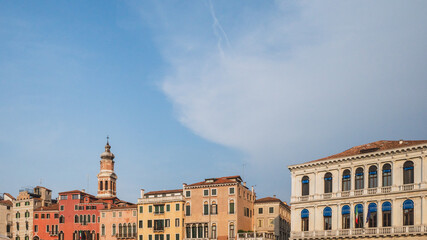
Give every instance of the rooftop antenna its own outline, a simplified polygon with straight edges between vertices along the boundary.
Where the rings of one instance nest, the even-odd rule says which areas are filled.
[[[109,144],[109,135],[107,135],[107,144]]]

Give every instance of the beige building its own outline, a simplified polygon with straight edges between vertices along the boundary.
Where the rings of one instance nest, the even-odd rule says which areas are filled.
[[[33,189],[29,189],[21,190],[15,201],[13,199],[13,212],[12,216],[13,226],[13,232],[12,230],[14,240],[28,240],[32,238],[33,234],[33,225],[34,209],[44,206],[49,206],[51,203],[51,190],[44,187],[37,186]]]
[[[274,196],[275,197],[267,197],[255,200],[254,209],[255,232],[259,233],[270,233],[274,235],[274,239],[279,240],[285,240],[289,239],[290,233],[290,221],[291,216],[290,207],[284,202]]]
[[[138,199],[138,240],[183,240],[184,228],[183,226],[184,222],[184,202],[181,188],[176,190],[171,190],[153,191],[146,193],[141,189],[141,198]]]
[[[100,210],[100,240],[111,240],[122,239],[137,240],[137,206],[129,204],[130,205],[123,206],[111,207],[110,209],[106,209]]]
[[[252,219],[254,203],[256,197],[253,189],[249,190],[242,181],[241,176],[229,176],[231,177],[212,178],[206,179],[201,182],[188,185],[184,183],[183,188],[185,211],[185,239],[198,239],[202,238],[207,239],[216,239],[223,240],[236,238],[238,231],[253,231],[253,225]]]
[[[0,196],[0,240],[7,239],[12,239],[12,231],[13,227],[12,216],[13,212],[12,209],[13,203],[12,203],[14,199],[11,195],[6,193],[2,195],[4,196]]]
[[[292,175],[291,220],[292,224],[291,239],[324,239],[328,238],[341,239],[355,238],[360,239],[427,239],[427,141],[379,141],[355,147],[338,154],[306,163],[289,166]]]

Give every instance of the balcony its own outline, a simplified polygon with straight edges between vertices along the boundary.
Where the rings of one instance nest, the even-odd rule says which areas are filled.
[[[147,204],[152,204],[161,203],[172,202],[181,201],[183,200],[183,196],[179,195],[177,196],[164,196],[160,197],[146,198],[138,199],[138,203]]]
[[[256,237],[254,237],[255,234],[252,232],[248,233],[238,233],[237,239],[240,240],[274,240],[275,238],[274,234],[272,233],[257,233],[256,232]]]
[[[367,190],[368,194],[376,194],[377,192],[377,188],[368,188]]]
[[[136,240],[136,233],[129,234],[125,234],[123,233],[121,234],[117,234],[115,235],[116,239],[134,239]]]
[[[313,231],[301,232],[291,232],[291,239],[295,240],[300,239],[310,239],[345,238],[353,238],[356,236],[374,237],[395,236],[418,235],[427,235],[427,225],[419,225],[415,226],[407,226],[391,227],[369,228],[340,229],[338,230]]]
[[[327,193],[323,194],[323,199],[331,199],[332,197],[332,193]]]
[[[164,213],[164,211],[157,211],[159,212],[154,212],[154,215],[163,215]]]
[[[391,186],[387,186],[389,187],[381,187],[381,193],[390,193],[391,191]]]
[[[399,188],[400,191],[410,191],[415,189],[415,184],[403,184],[405,185],[401,185]]]

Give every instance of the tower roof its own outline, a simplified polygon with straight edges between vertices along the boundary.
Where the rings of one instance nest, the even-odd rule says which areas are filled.
[[[107,142],[105,146],[105,152],[104,152],[100,155],[101,159],[107,159],[112,160],[116,157],[114,155],[110,150],[111,146],[109,144],[108,139]]]

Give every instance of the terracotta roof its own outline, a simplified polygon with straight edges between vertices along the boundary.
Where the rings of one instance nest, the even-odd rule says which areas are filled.
[[[181,189],[177,189],[173,190],[168,190],[152,191],[148,192],[143,195],[154,195],[161,194],[176,193],[181,193],[184,191]]]
[[[70,191],[62,192],[59,193],[60,195],[63,194],[75,193],[79,193],[93,198],[97,198],[96,197],[88,193],[78,190],[74,190]]]
[[[126,206],[121,206],[111,207],[111,210],[120,209],[136,209],[137,207],[137,205],[130,205]]]
[[[16,200],[16,198],[14,198],[11,194],[7,193],[4,193],[4,195],[5,195],[12,199],[12,200]]]
[[[7,200],[0,200],[0,204],[9,206],[13,206],[13,203],[11,201]]]
[[[257,203],[262,203],[273,202],[277,202],[281,203],[282,201],[280,199],[273,197],[266,197],[264,198],[258,199],[254,202]]]
[[[230,176],[217,178],[213,178],[205,179],[205,181],[200,182],[188,185],[189,186],[207,185],[216,184],[230,183],[234,183],[242,181],[241,177],[238,175],[234,175],[236,176]]]
[[[343,152],[323,158],[312,161],[309,162],[311,162],[339,158],[351,156],[362,154],[387,150],[394,149],[423,144],[427,143],[427,140],[418,140],[402,141],[404,140],[396,141],[381,140],[379,141],[353,147]]]
[[[59,204],[52,204],[52,205],[45,207],[47,206],[43,207],[40,207],[34,210],[37,211],[48,211],[59,210]]]

